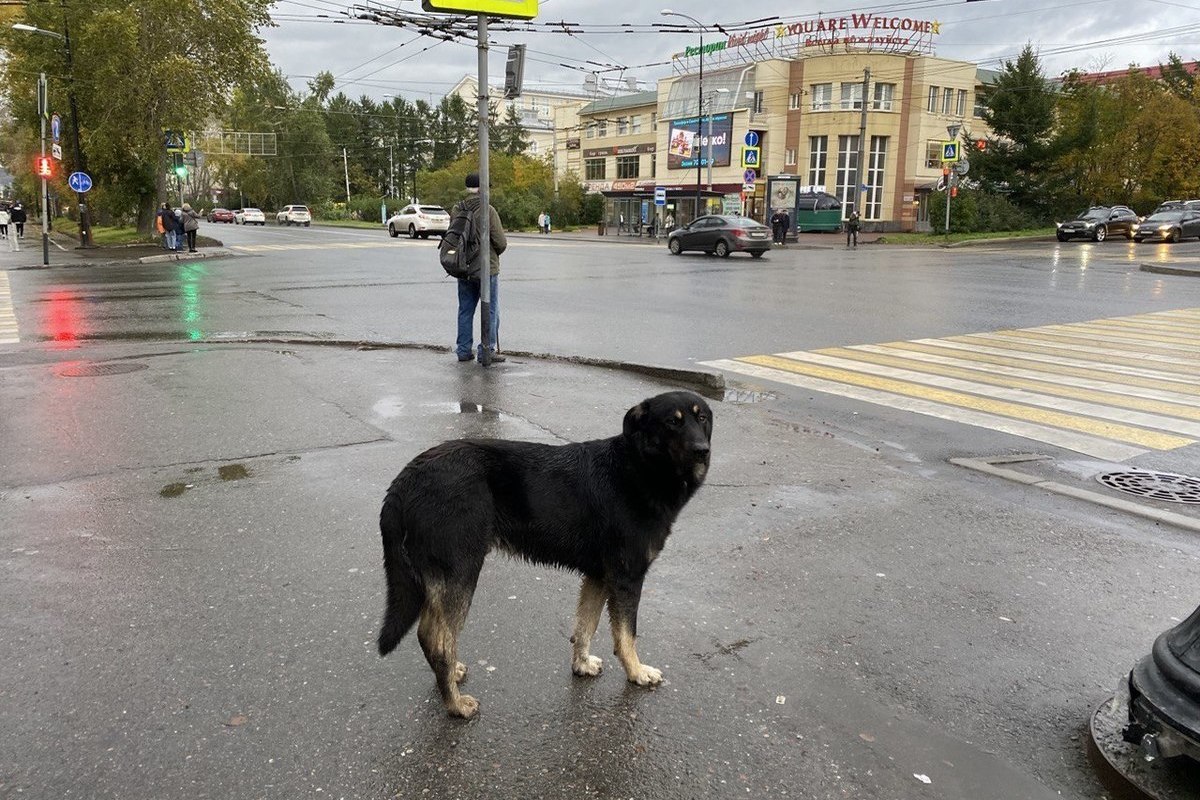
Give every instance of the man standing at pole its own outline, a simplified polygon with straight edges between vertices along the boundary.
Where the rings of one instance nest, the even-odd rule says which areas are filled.
[[[495,208],[488,204],[487,209],[490,248],[485,248],[488,253],[490,302],[488,342],[481,340],[478,346],[477,357],[481,363],[497,363],[505,361],[505,357],[496,354],[498,323],[498,290],[499,256],[506,250],[507,244],[506,236]],[[479,277],[458,279],[458,315],[456,349],[458,361],[463,362],[472,360],[475,308],[480,303],[482,283]],[[465,180],[468,196],[455,205],[450,214],[452,220],[462,209],[473,214],[476,231],[482,230],[484,210],[480,195],[480,176],[476,173],[470,173]]]

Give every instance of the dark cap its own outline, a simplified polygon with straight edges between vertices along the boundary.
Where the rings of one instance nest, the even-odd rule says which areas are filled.
[[[467,175],[465,181],[465,186],[468,188],[479,188],[480,182],[478,173],[472,172]]]

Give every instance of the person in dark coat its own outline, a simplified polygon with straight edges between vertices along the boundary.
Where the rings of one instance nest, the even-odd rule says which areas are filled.
[[[23,205],[19,201],[12,206],[10,213],[11,221],[15,226],[16,231],[16,235],[19,239],[24,237],[24,226],[27,220],[27,213]]]
[[[846,222],[847,244],[847,248],[852,247],[857,248],[857,241],[858,233],[861,227],[860,217],[857,210],[852,210]]]
[[[456,352],[458,361],[465,362],[477,357],[480,362],[485,361],[484,348],[490,351],[488,361],[492,363],[504,362],[506,358],[496,353],[498,336],[498,276],[500,268],[500,255],[507,249],[507,239],[498,214],[493,206],[483,207],[479,193],[480,179],[478,173],[470,173],[465,180],[468,196],[455,205],[450,214],[452,220],[462,208],[468,210],[474,215],[476,231],[480,229],[484,213],[488,214],[490,247],[488,251],[490,306],[489,342],[479,342],[476,355],[472,353],[474,316],[476,308],[481,302],[481,279],[458,279],[458,303]]]
[[[773,241],[778,244],[784,244],[787,230],[788,216],[783,209],[776,209],[769,219],[773,234]]]

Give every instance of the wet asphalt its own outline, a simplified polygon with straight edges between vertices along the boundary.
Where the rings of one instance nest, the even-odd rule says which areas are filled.
[[[561,443],[614,435],[628,406],[679,383],[611,369],[520,356],[487,371],[432,350],[335,347],[313,343],[159,342],[150,336],[129,341],[54,342],[0,351],[0,796],[118,798],[337,797],[690,798],[694,797],[1095,798],[1103,794],[1084,756],[1083,725],[1157,633],[1193,609],[1200,546],[1186,533],[866,445],[796,399],[716,403],[712,470],[648,577],[639,624],[639,654],[667,678],[654,690],[630,686],[611,656],[595,680],[571,675],[568,644],[578,579],[493,555],[486,566],[460,647],[481,713],[468,723],[447,718],[415,641],[380,660],[372,644],[384,600],[377,516],[386,485],[410,457],[442,439],[483,435]],[[607,626],[602,625],[593,652],[608,655]],[[213,295],[206,301],[232,309],[241,299]]]

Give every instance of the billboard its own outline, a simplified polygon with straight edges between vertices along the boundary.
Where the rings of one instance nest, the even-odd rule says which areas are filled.
[[[708,147],[708,138],[710,131],[709,117],[670,120],[666,126],[668,131],[667,149],[668,153],[667,169],[695,169],[698,165],[707,167]],[[731,160],[732,128],[733,122],[731,114],[714,114],[711,120],[711,154],[714,167],[730,166]],[[698,127],[701,134],[697,141]]]

